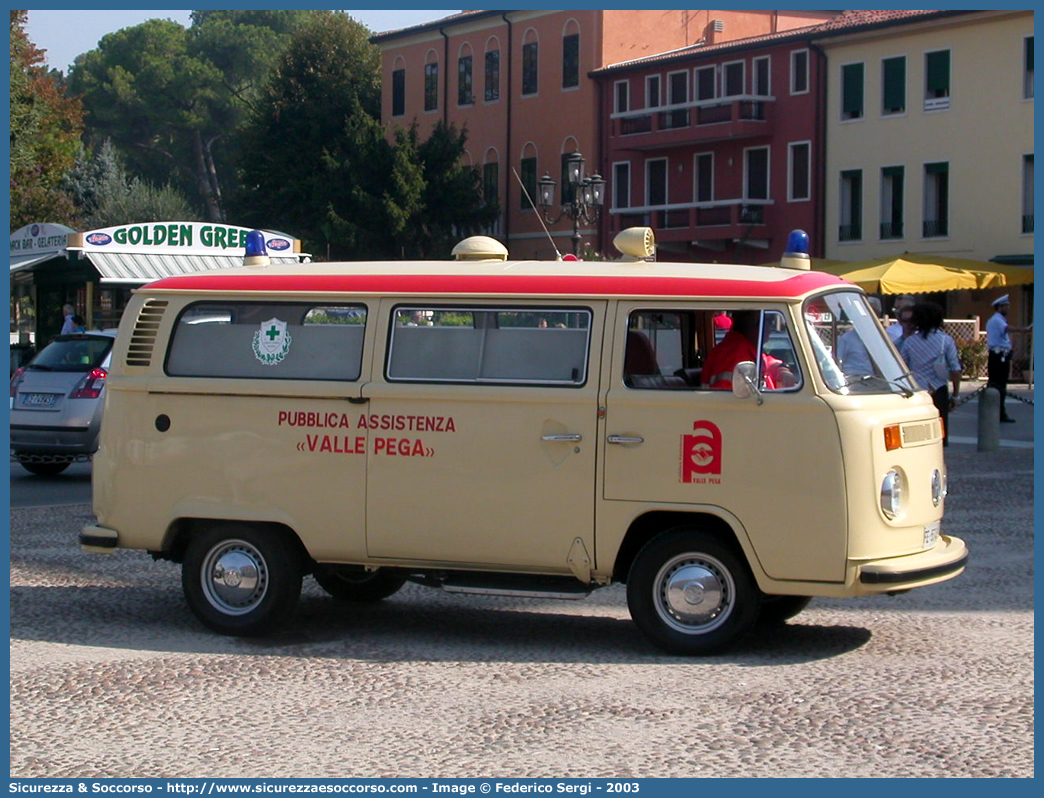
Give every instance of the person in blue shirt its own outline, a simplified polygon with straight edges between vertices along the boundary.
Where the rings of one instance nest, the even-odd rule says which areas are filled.
[[[940,307],[932,303],[917,303],[911,310],[913,332],[902,338],[897,347],[909,367],[920,383],[928,389],[943,421],[943,445],[948,446],[948,413],[959,394],[962,368],[955,343],[951,336],[942,330],[944,316]],[[949,390],[948,382],[952,382],[953,392]]]
[[[988,385],[998,390],[1000,397],[1000,422],[1013,423],[1015,420],[1007,415],[1005,405],[1012,349],[1009,324],[1007,318],[1010,307],[1009,295],[1005,294],[993,301],[994,314],[986,323],[988,353],[987,376]]]

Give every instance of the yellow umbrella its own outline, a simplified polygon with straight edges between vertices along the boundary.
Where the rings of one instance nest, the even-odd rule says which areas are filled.
[[[981,261],[926,254],[905,254],[898,257],[889,257],[824,266],[813,265],[814,269],[836,275],[855,283],[870,293],[895,294],[913,294],[964,289],[988,288],[1033,283],[1033,270]]]

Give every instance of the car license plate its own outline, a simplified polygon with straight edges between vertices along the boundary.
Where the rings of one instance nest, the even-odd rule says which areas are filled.
[[[939,537],[941,526],[941,522],[937,521],[924,527],[923,538],[923,549],[931,549],[936,543]]]
[[[54,406],[56,402],[57,394],[45,393],[29,393],[23,395],[21,404],[25,407],[50,407]]]

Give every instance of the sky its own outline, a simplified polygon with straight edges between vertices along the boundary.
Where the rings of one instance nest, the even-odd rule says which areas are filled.
[[[76,56],[93,49],[104,35],[155,18],[170,19],[187,27],[191,24],[188,10],[28,10],[27,32],[30,39],[38,48],[45,50],[47,66],[67,72]],[[375,32],[399,29],[441,18],[459,12],[452,10],[413,9],[409,10],[348,10],[351,16]]]

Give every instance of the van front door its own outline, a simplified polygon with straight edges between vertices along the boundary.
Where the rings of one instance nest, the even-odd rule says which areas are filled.
[[[604,498],[690,512],[706,512],[736,519],[750,540],[767,574],[778,579],[837,581],[844,578],[847,520],[845,484],[837,425],[829,406],[816,396],[798,353],[797,340],[785,308],[765,310],[620,302],[615,324],[611,382],[606,396]],[[755,325],[751,338],[763,337],[762,404],[754,397],[740,398],[731,393],[731,360],[720,355],[734,348],[748,359],[739,328],[748,322]]]
[[[454,566],[503,566],[568,573],[568,557],[578,536],[592,554],[596,448],[598,368],[606,303],[555,306],[538,303],[483,305],[421,304],[405,300],[382,307],[382,319],[392,327],[384,356],[384,375],[366,386],[368,434],[367,548],[371,557]]]

